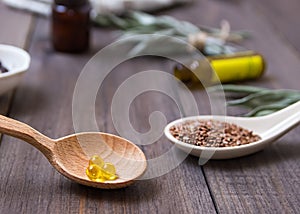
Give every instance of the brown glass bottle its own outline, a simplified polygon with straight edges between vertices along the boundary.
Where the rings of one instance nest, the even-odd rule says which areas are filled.
[[[91,8],[90,4],[88,0],[55,0],[52,9],[52,40],[53,46],[55,50],[63,52],[78,53],[85,51],[89,48],[90,32],[90,14]]]

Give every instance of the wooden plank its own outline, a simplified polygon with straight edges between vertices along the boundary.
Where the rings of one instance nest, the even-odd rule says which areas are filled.
[[[299,23],[298,22],[299,18],[300,2],[296,0],[289,0],[283,1],[277,0],[257,1],[252,1],[252,2],[265,19],[274,27],[274,33],[278,34],[284,39],[286,39],[288,44],[295,47],[298,52],[300,51],[300,43],[299,39],[300,29],[297,27]]]
[[[2,3],[0,3],[0,25],[1,29],[0,38],[0,43],[8,44],[17,46],[22,48],[26,48],[26,45],[28,41],[28,36],[30,32],[33,19],[31,15],[27,13],[22,12],[9,9]]]
[[[12,10],[10,10],[1,3],[0,4],[0,26],[1,30],[0,37],[0,44],[7,44],[12,45],[23,48],[27,49],[27,44],[28,38],[30,34],[33,20],[32,16],[30,14],[22,13],[17,13]],[[8,113],[9,108],[13,95],[13,91],[0,95],[0,114],[5,115]]]
[[[1,3],[0,4],[0,26],[1,30],[0,37],[0,44],[8,44],[23,48],[27,48],[26,43],[27,45],[27,40],[30,33],[31,28],[31,24],[33,20],[31,14],[21,13],[17,13],[12,10],[10,10]],[[7,114],[9,106],[12,96],[12,91],[0,96],[0,114]]]
[[[16,93],[10,114],[10,117],[18,119],[27,123],[53,138],[72,133],[71,108],[71,102],[73,85],[76,80],[76,76],[84,63],[86,59],[78,60],[75,56],[61,55],[55,56],[49,47],[48,21],[42,20],[35,31],[32,45],[30,51],[32,58],[31,68],[26,75],[24,80]],[[80,206],[80,197],[79,193],[86,191],[81,186],[73,184],[63,177],[53,169],[44,157],[35,149],[23,142],[7,136],[3,137],[1,156],[1,179],[2,183],[0,188],[1,196],[0,204],[3,212],[10,210],[21,213],[32,213],[36,212],[41,213],[58,213],[63,209],[62,213],[69,213],[72,206],[72,210],[78,210]],[[63,69],[62,66],[66,64],[70,65],[69,69]]]
[[[182,213],[191,213],[200,211],[210,213],[214,213],[214,208],[201,169],[191,157],[185,161],[186,165],[182,164],[176,169],[161,177],[146,181],[140,181],[140,185],[146,187],[145,196],[140,196],[142,200],[146,202],[131,203],[137,196],[133,196],[134,193],[129,194],[130,197],[124,199],[126,204],[132,204],[125,211],[130,212],[137,210],[142,213],[145,212],[155,213],[159,212]],[[168,121],[175,119],[179,117],[179,111],[172,100],[161,93],[148,91],[148,92],[137,97],[132,104],[131,118],[132,126],[138,131],[145,134],[150,128],[148,120],[151,113],[158,110],[164,114]],[[112,82],[116,83],[115,87],[110,87],[108,92],[99,94],[99,102],[110,107],[111,99],[115,93],[116,88],[121,84],[126,84],[127,78],[141,71],[156,70],[168,71],[171,68],[159,59],[146,58],[146,59],[131,60],[130,62],[122,64],[122,68],[114,70],[111,74],[112,81],[108,80],[104,84],[104,88]],[[143,149],[148,159],[153,159],[167,152],[170,149],[171,145],[164,137],[151,145],[143,146]],[[109,110],[106,114],[107,127],[107,131],[111,131],[112,122]],[[170,87],[169,83],[166,80],[165,84],[159,84],[162,91],[166,91],[165,87]],[[111,97],[107,102],[103,102],[102,97]],[[147,187],[153,188],[155,193],[152,195],[151,191]],[[98,116],[100,122],[104,114]],[[110,207],[108,202],[104,207]],[[98,210],[102,205],[98,204]],[[113,210],[119,212],[122,210]]]
[[[18,13],[15,11],[9,9],[2,4],[4,3],[0,3],[0,26],[1,30],[0,37],[0,44],[8,44],[27,49],[28,47],[28,39],[30,35],[32,29],[32,25],[33,20],[32,15],[25,13]],[[9,110],[13,97],[13,91],[0,96],[0,114],[5,115],[9,112]],[[5,188],[1,188],[1,193],[4,194],[7,201],[3,198],[0,203],[0,213],[6,213],[17,212],[14,207],[10,207],[9,203],[10,199],[10,193],[5,191]],[[1,143],[0,156],[0,160],[1,168],[7,168],[9,171],[14,169],[7,163],[3,155],[2,150],[5,154],[5,147],[4,149]],[[22,160],[15,158],[15,160],[19,163],[19,167],[22,167]],[[14,155],[14,151],[7,153]],[[15,178],[9,176],[12,180]],[[19,188],[16,185],[15,188]]]
[[[298,213],[300,208],[298,203],[299,199],[299,169],[297,151],[299,147],[299,128],[297,128],[273,145],[261,152],[247,157],[230,160],[216,161],[211,161],[203,167],[211,192],[213,196],[219,213],[270,213],[274,212],[283,213]],[[244,43],[248,48],[259,51],[266,57],[268,64],[268,70],[264,78],[255,82],[249,82],[246,84],[256,85],[274,88],[285,88],[300,89],[298,82],[300,77],[298,70],[300,66],[299,58],[292,47],[277,32],[266,18],[248,1],[199,1],[194,8],[187,8],[186,13],[190,13],[190,19],[195,20],[199,20],[198,23],[215,26],[223,19],[227,19],[232,24],[232,29],[247,29],[251,31],[253,35],[252,39]],[[185,18],[183,14],[178,9],[177,17]],[[294,36],[299,36],[296,31]],[[273,1],[269,4],[275,4]]]
[[[197,158],[190,157],[176,169],[161,177],[146,181],[140,181],[128,188],[122,190],[104,191],[84,187],[70,182],[54,171],[41,154],[23,142],[5,136],[0,153],[0,201],[1,213],[6,213],[12,210],[19,213],[46,212],[58,213],[73,212],[89,213],[106,212],[133,212],[192,213],[211,213],[215,211],[202,170],[197,164]],[[268,212],[275,209],[279,212],[298,212],[299,168],[297,164],[299,131],[297,129],[274,145],[262,152],[248,157],[225,161],[212,161],[203,167],[210,191],[214,198],[219,213]],[[73,132],[71,110],[72,93],[78,75],[83,65],[94,53],[82,56],[53,53],[49,45],[49,34],[46,20],[40,20],[38,24],[30,51],[34,57],[32,68],[17,93],[11,111],[11,117],[21,120],[33,126],[50,137],[56,138]],[[198,24],[217,25],[222,18],[229,19],[234,29],[246,28],[253,31],[254,38],[245,44],[250,48],[258,50],[265,55],[270,65],[266,77],[254,84],[278,88],[285,87],[299,89],[297,71],[299,61],[293,50],[278,36],[274,36],[274,30],[260,14],[247,2],[233,1],[197,1],[195,5],[171,10],[169,13],[179,18],[186,19]],[[97,116],[101,131],[115,132],[110,116],[110,102],[116,88],[125,78],[142,69],[154,68],[149,65],[156,64],[160,69],[169,70],[168,66],[152,58],[121,65],[111,74],[97,100]],[[171,101],[159,95],[151,93],[143,95],[133,103],[132,123],[139,132],[149,130],[148,115],[154,110],[165,111],[168,121],[179,116]],[[148,157],[154,157],[168,150],[170,146],[166,139],[160,139],[157,144],[142,148]],[[94,47],[99,48],[111,40],[111,33],[98,30],[94,35]],[[280,50],[280,60],[277,59]],[[203,97],[196,92],[196,96]],[[209,109],[202,109],[205,113]]]
[[[30,146],[18,140],[4,136],[1,157],[0,196],[0,206],[3,212],[10,210],[25,213],[43,213],[47,212],[56,213],[71,213],[75,212],[86,213],[141,213],[145,212],[156,213],[191,213],[196,212],[215,213],[215,208],[212,200],[201,168],[194,159],[190,157],[176,169],[158,178],[144,181],[137,181],[133,186],[119,190],[101,190],[89,188],[75,184],[64,178],[54,170],[43,156]],[[10,116],[27,123],[52,138],[62,137],[73,132],[71,109],[73,90],[78,76],[85,63],[93,56],[95,49],[103,47],[105,38],[109,41],[112,33],[101,30],[94,31],[94,47],[92,51],[84,55],[73,55],[54,53],[51,49],[49,41],[48,20],[40,19],[37,24],[30,52],[33,57],[31,69],[17,93],[12,107]],[[154,69],[152,65],[156,65],[158,69],[166,70],[168,63],[157,59],[140,59],[120,65],[109,75],[97,97],[97,117],[100,130],[112,133],[116,133],[111,119],[110,110],[111,99],[118,86],[128,77],[141,70]],[[153,93],[143,95],[132,104],[134,111],[132,117],[134,127],[141,131],[149,130],[148,116],[151,112],[158,109],[166,114],[169,121],[178,117],[178,112],[172,101]],[[163,138],[154,145],[143,147],[148,159],[164,154],[172,145]]]

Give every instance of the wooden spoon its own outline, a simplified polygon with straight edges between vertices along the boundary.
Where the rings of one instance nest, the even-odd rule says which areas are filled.
[[[123,138],[111,134],[96,132],[79,133],[54,140],[47,137],[31,127],[21,122],[0,115],[0,133],[6,134],[23,140],[35,147],[43,153],[56,170],[69,179],[83,185],[106,189],[112,189],[125,187],[131,184],[144,173],[147,165],[144,153],[134,144]],[[101,182],[90,181],[85,172],[90,158],[94,154],[101,156],[106,162],[110,162],[115,165],[118,177],[116,180]]]

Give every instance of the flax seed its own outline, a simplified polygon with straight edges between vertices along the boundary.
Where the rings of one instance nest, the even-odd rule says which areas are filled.
[[[178,125],[173,126],[170,128],[170,132],[174,137],[180,141],[190,144],[199,146],[214,147],[223,147],[236,146],[243,145],[258,141],[261,137],[246,129],[231,123],[224,122],[212,120],[195,120],[191,121],[188,121]]]

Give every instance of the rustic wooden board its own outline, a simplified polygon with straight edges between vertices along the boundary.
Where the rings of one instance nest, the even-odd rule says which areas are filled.
[[[291,45],[295,47],[298,52],[300,51],[300,46],[299,37],[300,31],[298,27],[299,14],[300,6],[300,2],[296,0],[288,0],[284,1],[276,0],[272,1],[269,0],[265,1],[252,1],[254,5],[255,5],[257,9],[274,28],[274,33],[275,33],[282,37],[283,40],[287,40],[287,45]]]
[[[9,10],[1,3],[0,6],[0,15],[1,13],[0,24],[1,31],[0,36],[0,44],[5,44],[14,45],[22,48],[26,48],[26,42],[28,41],[28,37],[31,31],[32,16],[30,14],[20,13],[16,13],[15,11]],[[11,100],[12,94],[8,92],[8,93],[0,96],[0,112],[1,114],[5,114],[7,113],[10,100]]]
[[[21,12],[19,11],[9,9],[2,3],[0,3],[0,12],[1,16],[0,23],[1,28],[0,39],[0,43],[14,45],[23,48],[27,48],[28,37],[32,29],[33,22],[33,18],[30,14]]]
[[[215,208],[212,200],[201,168],[190,158],[179,167],[167,174],[155,179],[143,181],[138,181],[132,186],[125,189],[109,191],[89,188],[75,184],[66,179],[56,172],[38,151],[21,141],[5,136],[3,142],[1,153],[1,180],[0,189],[1,199],[0,204],[3,211],[13,210],[26,213],[38,212],[67,213],[71,212],[92,213],[117,213],[126,212],[130,213],[151,212],[191,213],[195,210],[202,210],[209,213],[215,213]],[[29,124],[50,137],[55,138],[72,133],[73,129],[71,110],[73,90],[78,75],[86,62],[94,54],[94,50],[84,55],[71,55],[54,53],[49,43],[49,36],[48,21],[44,19],[39,19],[33,37],[30,52],[33,56],[32,67],[25,80],[16,94],[11,110],[10,116]],[[156,59],[149,58],[136,60],[123,64],[111,73],[99,94],[97,99],[97,117],[101,131],[115,133],[110,114],[110,104],[113,93],[125,78],[144,69],[154,69],[152,64],[157,64],[158,68],[166,70],[169,63]],[[178,112],[171,101],[156,94],[150,93],[141,96],[132,106],[135,111],[133,117],[133,124],[141,131],[149,129],[148,117],[155,107],[165,113],[169,121],[178,117]],[[148,157],[155,157],[167,151],[171,145],[164,137],[155,145],[143,149]],[[98,29],[94,33],[94,47],[103,47],[104,42],[103,38],[109,38],[111,32],[102,32]]]
[[[299,150],[299,128],[297,128],[270,147],[261,152],[247,157],[224,161],[211,161],[203,167],[207,181],[216,204],[219,213],[258,213],[256,212],[269,213],[275,212],[284,213],[298,213],[300,208],[298,203],[299,199],[299,170],[297,150]],[[201,1],[191,14],[199,13],[198,20],[209,25],[217,25],[222,18],[227,19],[231,24],[233,29],[239,29],[243,28],[251,31],[254,38],[245,43],[247,47],[261,52],[266,58],[269,65],[266,75],[262,80],[248,84],[253,85],[257,85],[274,88],[283,88],[300,89],[298,82],[300,77],[298,70],[300,66],[299,59],[292,46],[288,44],[274,28],[268,19],[260,13],[256,6],[247,1]]]
[[[0,26],[1,30],[0,37],[0,44],[5,44],[14,45],[23,48],[27,49],[27,42],[31,32],[32,28],[31,28],[33,20],[32,15],[25,13],[17,13],[13,10],[9,10],[0,2]],[[0,114],[5,115],[8,113],[9,108],[13,95],[13,91],[0,95]]]
[[[71,97],[79,66],[83,65],[86,59],[78,60],[78,57],[63,55],[54,55],[48,43],[49,39],[49,26],[47,20],[42,20],[36,29],[33,38],[34,41],[31,46],[30,51],[32,58],[31,68],[25,78],[15,95],[15,99],[12,105],[10,117],[18,119],[31,125],[45,134],[53,138],[73,133],[71,117]],[[1,151],[1,169],[2,175],[6,174],[6,176],[1,176],[2,183],[0,192],[2,196],[1,205],[3,212],[11,210],[21,213],[34,213],[32,212],[44,213],[48,212],[55,213],[68,213],[75,210],[79,210],[81,198],[80,193],[83,192],[84,188],[68,181],[53,169],[41,153],[25,143],[10,137],[4,136]],[[63,69],[60,67],[66,63],[70,65],[69,69]],[[70,188],[74,188],[71,192],[70,193]]]
[[[130,187],[119,190],[100,190],[81,186],[71,182],[56,172],[39,152],[23,142],[7,136],[3,137],[0,153],[0,213],[100,213],[242,213],[270,213],[274,212],[299,213],[299,168],[298,164],[299,127],[270,147],[261,152],[247,157],[224,161],[211,161],[202,167],[197,164],[198,158],[188,157],[179,167],[160,177],[149,180],[138,181]],[[50,42],[48,20],[41,18],[36,22],[30,48],[33,58],[31,68],[18,90],[9,111],[11,117],[27,123],[52,138],[57,138],[74,132],[72,121],[72,99],[74,87],[78,76],[85,63],[101,48],[110,43],[115,35],[110,31],[98,29],[93,32],[93,47],[90,52],[82,55],[72,55],[53,52]],[[288,88],[299,89],[299,59],[293,47],[275,30],[273,21],[260,12],[265,8],[246,1],[213,1],[203,0],[183,7],[161,12],[199,24],[218,26],[223,18],[229,20],[233,29],[249,29],[253,35],[252,39],[244,43],[249,48],[261,52],[269,63],[268,70],[264,78],[255,82],[246,83],[274,88]],[[170,72],[173,63],[168,61],[156,58],[139,58],[121,64],[110,73],[97,96],[96,105],[96,116],[100,131],[117,133],[111,118],[111,101],[118,87],[130,76],[144,70],[155,69]],[[148,92],[137,97],[133,102],[129,113],[132,124],[136,130],[144,133],[149,130],[149,115],[154,111],[162,111],[169,122],[179,117],[179,111],[171,99],[157,92]],[[155,144],[141,147],[148,158],[155,158],[169,150],[172,146],[163,136]],[[193,93],[196,97],[201,114],[210,114],[210,107],[204,91],[194,89]],[[0,16],[21,16],[27,23],[27,28],[17,28],[21,33],[30,32],[30,17],[24,13],[17,13],[7,10],[0,3]],[[8,111],[8,105],[0,103],[1,113]],[[183,89],[174,88],[181,98]],[[18,33],[15,40],[17,46],[21,37]],[[288,20],[283,14],[282,19]],[[169,87],[167,82],[163,87]],[[14,23],[19,23],[17,19]]]

